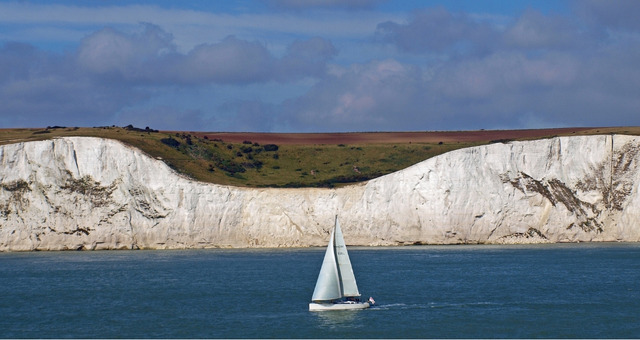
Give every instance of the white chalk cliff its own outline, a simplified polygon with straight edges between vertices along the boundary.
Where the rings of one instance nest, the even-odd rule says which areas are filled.
[[[84,249],[151,249],[229,247],[277,247],[322,246],[326,244],[334,216],[339,214],[347,245],[574,242],[579,241],[640,241],[640,137],[619,135],[581,137],[565,137],[523,142],[500,143],[458,150],[429,159],[403,170],[367,182],[338,189],[266,189],[242,188],[195,182],[177,174],[162,162],[117,141],[85,137],[75,137],[0,146],[0,251]]]

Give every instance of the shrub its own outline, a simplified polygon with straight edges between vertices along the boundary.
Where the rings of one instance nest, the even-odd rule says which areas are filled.
[[[264,164],[260,161],[256,160],[257,161],[250,162],[246,162],[241,164],[242,166],[246,168],[250,168],[261,169],[263,165]]]
[[[492,140],[488,143],[492,144],[495,143],[500,143],[504,144],[509,143],[513,141],[513,139],[495,139],[497,140]]]
[[[129,131],[142,132],[158,132],[158,130],[152,129],[147,126],[145,129],[143,129],[135,127],[131,124],[130,124],[122,128]]]
[[[278,151],[279,148],[278,145],[274,144],[267,144],[263,146],[264,151],[270,152]]]
[[[167,137],[169,138],[165,138],[161,139],[161,142],[171,147],[177,148],[180,146],[180,142],[175,139],[171,137]]]
[[[239,172],[243,173],[247,170],[241,165],[232,161],[228,160],[219,160],[216,164],[216,166],[222,170],[232,174]]]

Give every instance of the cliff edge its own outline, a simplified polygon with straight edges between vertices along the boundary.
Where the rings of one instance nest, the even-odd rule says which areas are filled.
[[[70,137],[0,146],[0,251],[87,249],[165,249],[221,247],[277,247],[322,246],[326,244],[335,214],[339,215],[348,245],[577,242],[582,241],[640,241],[640,235],[640,162],[640,137],[621,135],[561,137],[536,141],[501,143],[453,151],[427,160],[406,169],[361,184],[335,189],[254,189],[224,186],[193,181],[177,174],[162,162],[117,141],[90,137]]]

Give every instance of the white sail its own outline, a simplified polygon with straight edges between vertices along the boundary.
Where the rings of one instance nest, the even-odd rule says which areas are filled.
[[[342,293],[343,297],[355,297],[360,296],[351,264],[338,219],[336,216],[335,227],[335,246],[334,244],[336,257],[338,264],[338,268],[342,286]]]
[[[309,307],[310,311],[344,310],[369,308],[374,302],[371,298],[366,303],[354,298],[360,296],[340,226],[336,215],[335,225],[328,245],[320,272]]]
[[[325,255],[312,297],[312,301],[327,301],[341,298],[342,294],[340,280],[334,248],[334,239],[335,229],[331,232],[331,237]]]

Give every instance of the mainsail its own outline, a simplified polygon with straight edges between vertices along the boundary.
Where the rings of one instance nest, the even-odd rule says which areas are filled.
[[[340,278],[342,285],[342,295],[345,297],[353,297],[360,296],[351,264],[338,219],[336,216],[335,227],[335,251],[339,270]]]
[[[342,233],[338,220],[336,215],[335,226],[328,245],[311,301],[328,301],[338,299],[344,297],[351,297],[360,296],[356,283],[355,278]]]

